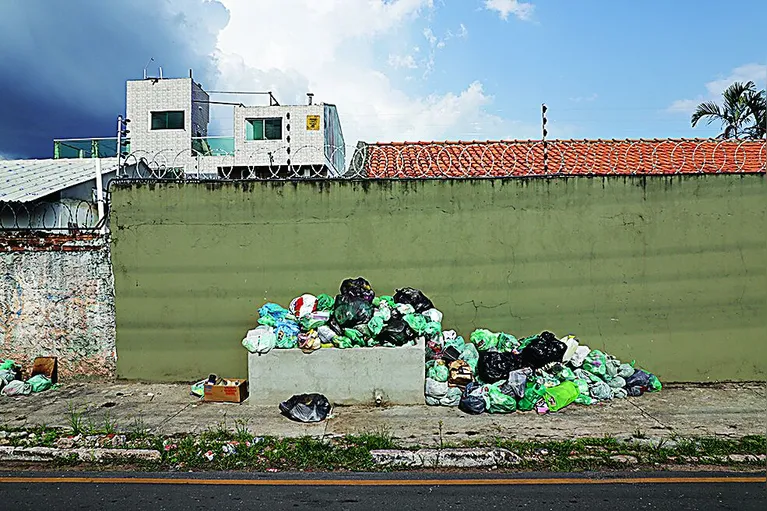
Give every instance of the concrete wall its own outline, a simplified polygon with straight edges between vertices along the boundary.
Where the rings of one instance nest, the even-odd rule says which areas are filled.
[[[444,324],[467,336],[477,326],[506,331],[521,336],[549,329],[560,335],[575,333],[586,343],[647,367],[667,381],[754,380],[767,378],[765,255],[765,176],[699,175],[693,176],[289,183],[281,182],[133,185],[113,190],[113,256],[116,290],[118,376],[131,379],[190,380],[213,372],[232,377],[245,377],[247,353],[239,344],[246,331],[255,324],[257,308],[265,301],[284,303],[304,292],[335,292],[342,278],[364,275],[381,294],[408,284],[422,289],[445,314]]]
[[[79,239],[54,235],[47,239],[11,240],[5,235],[0,238],[0,347],[0,358],[12,358],[27,367],[36,356],[59,356],[59,374],[62,379],[83,378],[110,378],[114,376],[116,365],[113,279],[109,256],[109,246],[101,239],[84,236]]]
[[[382,404],[415,405],[424,403],[425,360],[425,341],[412,346],[347,349],[327,348],[306,354],[299,350],[272,350],[266,354],[248,354],[249,397],[247,403],[253,405],[277,405],[291,395],[313,392],[325,395],[334,405],[375,405],[379,398]]]

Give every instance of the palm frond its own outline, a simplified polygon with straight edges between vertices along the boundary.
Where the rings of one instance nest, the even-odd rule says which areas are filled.
[[[699,104],[691,118],[691,124],[694,128],[700,120],[707,117],[707,124],[710,124],[715,121],[720,121],[724,123],[728,121],[725,117],[725,115],[721,108],[714,101],[710,101]]]

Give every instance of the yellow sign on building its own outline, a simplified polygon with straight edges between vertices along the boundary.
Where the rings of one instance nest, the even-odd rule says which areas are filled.
[[[320,115],[307,115],[306,120],[306,129],[309,130],[316,131],[320,130]]]

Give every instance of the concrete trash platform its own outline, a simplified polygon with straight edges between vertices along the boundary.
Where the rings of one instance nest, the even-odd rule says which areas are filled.
[[[324,395],[335,405],[420,405],[424,404],[425,344],[423,340],[414,346],[343,349],[331,348],[321,349],[306,355],[300,350],[272,350],[264,355],[248,354],[249,391],[250,395],[246,403],[252,405],[275,405],[293,395],[306,393],[307,389]]]
[[[500,437],[514,439],[561,440],[582,437],[627,437],[639,432],[649,437],[696,436],[738,437],[765,434],[765,405],[767,401],[767,383],[752,383],[667,385],[662,392],[590,407],[573,405],[557,413],[541,416],[533,412],[491,415],[470,416],[454,408],[419,406],[335,406],[332,417],[322,423],[310,424],[295,423],[280,415],[277,405],[265,406],[223,403],[204,403],[189,395],[189,386],[182,384],[93,383],[64,384],[63,388],[34,395],[14,398],[0,397],[0,424],[6,428],[45,425],[52,427],[68,427],[71,409],[82,411],[84,418],[100,426],[106,415],[122,432],[140,426],[159,434],[196,433],[224,424],[233,429],[236,421],[245,421],[253,434],[264,436],[295,437],[308,435],[317,437],[385,431],[394,436],[400,445],[430,447],[445,442],[456,443],[467,440],[491,440]],[[286,392],[282,399],[290,398]]]

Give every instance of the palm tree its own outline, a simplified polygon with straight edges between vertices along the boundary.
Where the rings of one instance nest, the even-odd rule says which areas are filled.
[[[765,136],[765,111],[767,104],[765,97],[765,90],[757,91],[754,81],[736,82],[731,85],[722,93],[724,103],[721,107],[714,101],[705,102],[700,104],[692,115],[691,123],[694,128],[700,120],[705,118],[708,124],[719,120],[724,131],[716,138],[761,138]]]

